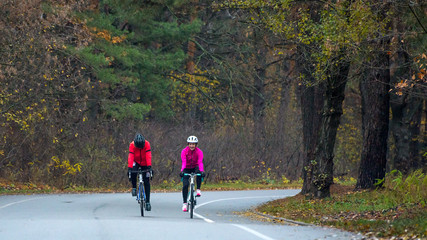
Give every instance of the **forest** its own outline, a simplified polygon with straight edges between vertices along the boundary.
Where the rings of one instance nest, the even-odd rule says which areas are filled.
[[[250,181],[303,181],[302,193],[315,198],[328,197],[335,178],[357,178],[356,189],[371,189],[381,186],[387,173],[395,169],[405,175],[417,170],[427,172],[427,90],[427,2],[420,0],[329,0],[325,1],[279,0],[1,0],[0,5],[0,159],[0,178],[15,181],[41,183],[64,189],[72,185],[91,187],[127,187],[127,160],[129,145],[137,132],[142,133],[152,146],[154,183],[178,181],[181,164],[180,153],[189,135],[197,135],[203,154],[208,183],[235,180]]]

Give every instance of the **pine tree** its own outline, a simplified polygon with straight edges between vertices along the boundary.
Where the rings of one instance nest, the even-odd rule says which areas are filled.
[[[185,22],[185,19],[179,19],[178,16],[185,1],[171,1],[105,0],[100,7],[99,11],[84,13],[83,17],[87,20],[87,24],[93,35],[93,40],[87,47],[80,49],[75,49],[76,53],[86,64],[90,66],[102,92],[99,98],[103,100],[99,102],[104,113],[113,118],[119,120],[128,118],[135,119],[141,119],[151,116],[166,118],[172,115],[169,96],[172,87],[171,80],[166,76],[172,71],[182,68],[186,57],[183,47],[193,33],[197,33],[200,28],[200,21]]]

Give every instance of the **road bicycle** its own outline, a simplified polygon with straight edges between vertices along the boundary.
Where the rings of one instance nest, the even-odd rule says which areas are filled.
[[[190,213],[190,218],[194,218],[193,217],[194,208],[197,203],[196,197],[197,197],[195,189],[195,180],[194,180],[196,176],[201,178],[201,174],[199,173],[193,173],[187,174],[189,173],[184,173],[184,176],[190,176],[189,180],[190,182],[190,190],[187,199],[188,208],[187,209]],[[202,180],[203,182],[203,177]]]
[[[143,174],[146,174],[147,177],[151,177],[152,175],[150,170],[146,169],[142,170],[144,169],[139,168],[137,171],[133,170],[132,173],[136,173],[138,174],[139,184],[138,186],[136,199],[138,203],[140,206],[141,215],[143,218],[144,214],[144,208],[146,211],[146,200],[145,189],[144,185]]]

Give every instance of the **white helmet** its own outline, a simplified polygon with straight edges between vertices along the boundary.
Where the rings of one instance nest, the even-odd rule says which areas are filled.
[[[198,143],[198,138],[195,136],[189,136],[187,139],[187,143]]]

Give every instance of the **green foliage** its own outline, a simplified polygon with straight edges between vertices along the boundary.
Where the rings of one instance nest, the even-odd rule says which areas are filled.
[[[316,65],[314,75],[319,80],[325,80],[329,74],[328,69],[333,69],[333,66],[345,61],[358,62],[357,53],[360,53],[360,46],[370,39],[375,39],[380,35],[384,35],[386,31],[385,27],[389,19],[382,19],[378,17],[367,2],[359,1],[353,1],[351,5],[346,2],[333,4],[332,8],[325,6],[318,16],[319,20],[313,16],[313,12],[307,10],[300,13],[302,21],[297,22],[299,31],[296,35],[298,40],[302,43],[308,45],[316,46],[317,50],[311,52],[314,61]]]
[[[347,177],[343,177],[337,178],[339,177],[334,177],[334,179],[333,179],[335,184],[337,184],[345,186],[351,186],[356,185],[357,181],[357,179],[354,179],[356,178],[345,176]]]
[[[103,1],[104,11],[90,11],[80,15],[80,18],[84,18],[91,33],[93,40],[87,47],[73,49],[75,53],[89,68],[96,78],[95,80],[101,84],[103,97],[110,100],[101,102],[107,115],[119,120],[130,118],[142,119],[150,113],[158,117],[166,117],[171,116],[171,110],[169,94],[173,86],[170,78],[166,77],[171,71],[182,68],[186,55],[181,46],[188,41],[192,35],[198,32],[202,24],[198,19],[186,24],[175,17],[165,18],[168,14],[174,17],[174,11],[178,11],[179,7],[183,5],[183,1],[174,1],[160,2],[152,4],[140,1],[130,0],[121,1],[115,0]]]
[[[120,83],[120,79],[118,78],[116,74],[114,74],[114,69],[99,69],[96,73],[97,76],[100,82],[106,83],[109,84],[116,84]]]
[[[407,176],[403,176],[403,175],[400,171],[394,170],[387,174],[384,183],[385,187],[394,191],[397,201],[410,204],[411,203],[420,203],[424,206],[426,206],[427,192],[427,175],[424,174],[420,168]]]
[[[391,18],[383,18],[381,14],[381,9],[376,9],[382,7],[365,1],[342,1],[331,3],[317,3],[309,4],[304,2],[292,0],[278,1],[252,0],[241,1],[235,0],[230,0],[218,5],[219,7],[242,8],[248,11],[251,15],[250,19],[253,24],[262,26],[280,35],[282,38],[297,44],[308,46],[312,49],[310,52],[310,56],[305,59],[312,62],[315,67],[313,74],[317,80],[321,81],[325,80],[333,67],[342,62],[354,62],[358,61],[357,55],[360,53],[362,45],[370,41],[386,34],[388,30],[386,27]]]
[[[130,119],[143,120],[146,115],[150,110],[150,105],[145,104],[141,103],[132,103],[128,102],[124,99],[122,99],[117,102],[108,103],[104,103],[106,114],[114,119],[119,120]]]
[[[93,53],[94,49],[94,47],[90,46],[91,47],[83,48],[78,51],[74,51],[74,53],[78,54],[81,58],[82,60],[86,62],[90,62],[92,67],[97,68],[105,66],[108,66],[108,62],[104,54],[102,53]]]

